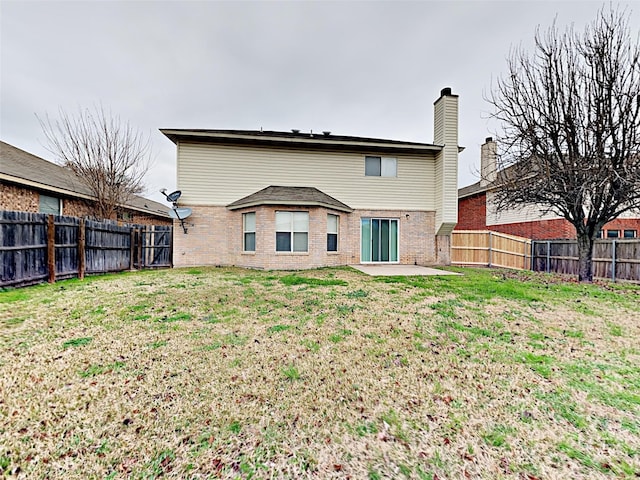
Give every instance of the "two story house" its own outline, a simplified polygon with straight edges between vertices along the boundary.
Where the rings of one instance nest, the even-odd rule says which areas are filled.
[[[521,207],[497,210],[494,191],[499,186],[497,182],[497,143],[489,136],[481,147],[481,180],[458,190],[458,223],[455,230],[489,230],[537,240],[576,239],[576,232],[571,222],[552,212],[547,212],[539,206],[534,204]],[[640,212],[629,211],[605,225],[600,233],[600,238],[637,238],[640,232]]]
[[[419,265],[448,264],[450,260],[450,234],[457,222],[458,118],[458,97],[445,87],[434,104],[434,144],[334,135],[329,132],[214,130],[161,129],[177,146],[177,184],[182,193],[179,206],[191,208],[192,213],[185,221],[186,230],[174,228],[174,266],[227,265],[269,269],[297,269],[365,263],[393,263]]]

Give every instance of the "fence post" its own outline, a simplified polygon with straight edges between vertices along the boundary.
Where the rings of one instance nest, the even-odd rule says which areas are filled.
[[[551,242],[547,240],[546,244],[547,248],[546,255],[546,273],[550,273],[550,246]]]
[[[170,268],[173,268],[173,226],[171,226],[168,231],[169,237],[169,262]]]
[[[85,250],[86,234],[86,229],[85,219],[81,218],[79,222],[78,229],[78,279],[84,279],[86,268]]]
[[[535,245],[535,241],[531,240],[530,243],[530,270],[533,271],[534,271],[534,263]]]
[[[143,226],[139,231],[138,254],[139,268],[142,269],[145,267],[146,262],[144,257],[145,253],[145,248],[144,250],[146,239],[146,228]]]
[[[136,228],[132,226],[131,228],[130,226],[130,265],[129,269],[134,271],[135,267],[135,260],[134,256],[135,250],[135,246]]]
[[[612,279],[613,282],[616,282],[616,240],[612,240],[612,249],[611,253],[612,259],[612,267],[611,271]]]
[[[489,231],[488,246],[488,267],[491,268],[492,264],[492,233],[493,232]]]
[[[54,216],[51,214],[48,215],[47,234],[47,255],[48,277],[48,283],[55,283],[56,274],[55,267],[55,229]]]

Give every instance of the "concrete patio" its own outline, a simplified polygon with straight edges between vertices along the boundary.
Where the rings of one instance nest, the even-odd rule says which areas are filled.
[[[456,275],[461,275],[461,274],[429,267],[414,265],[384,264],[359,264],[357,265],[351,265],[351,267],[371,276],[433,276]]]

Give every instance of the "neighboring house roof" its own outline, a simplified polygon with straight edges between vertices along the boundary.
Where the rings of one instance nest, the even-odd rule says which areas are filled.
[[[83,180],[68,169],[50,162],[11,145],[0,141],[0,179],[9,182],[46,191],[88,200],[94,200],[92,192]],[[160,203],[136,195],[125,207],[155,215],[169,218],[168,207]]]
[[[442,150],[444,146],[423,143],[361,137],[331,135],[329,131],[320,133],[294,131],[290,132],[243,130],[172,129],[161,129],[161,132],[176,144],[181,141],[256,146],[271,146],[289,148],[299,148],[323,150],[356,151],[363,151],[389,153],[420,153],[431,152],[436,153]]]
[[[496,185],[494,183],[482,185],[480,181],[475,183],[462,188],[458,189],[458,198],[460,199],[477,194],[485,192],[490,189]]]
[[[319,206],[349,213],[353,211],[349,206],[328,195],[314,187],[269,186],[257,192],[231,203],[226,207],[232,210],[256,206],[267,205],[308,206]]]

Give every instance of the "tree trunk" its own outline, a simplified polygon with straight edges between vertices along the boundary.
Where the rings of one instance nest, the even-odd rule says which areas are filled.
[[[578,278],[579,282],[587,282],[591,283],[593,280],[593,253],[594,241],[587,233],[578,233],[577,238],[579,262]]]

